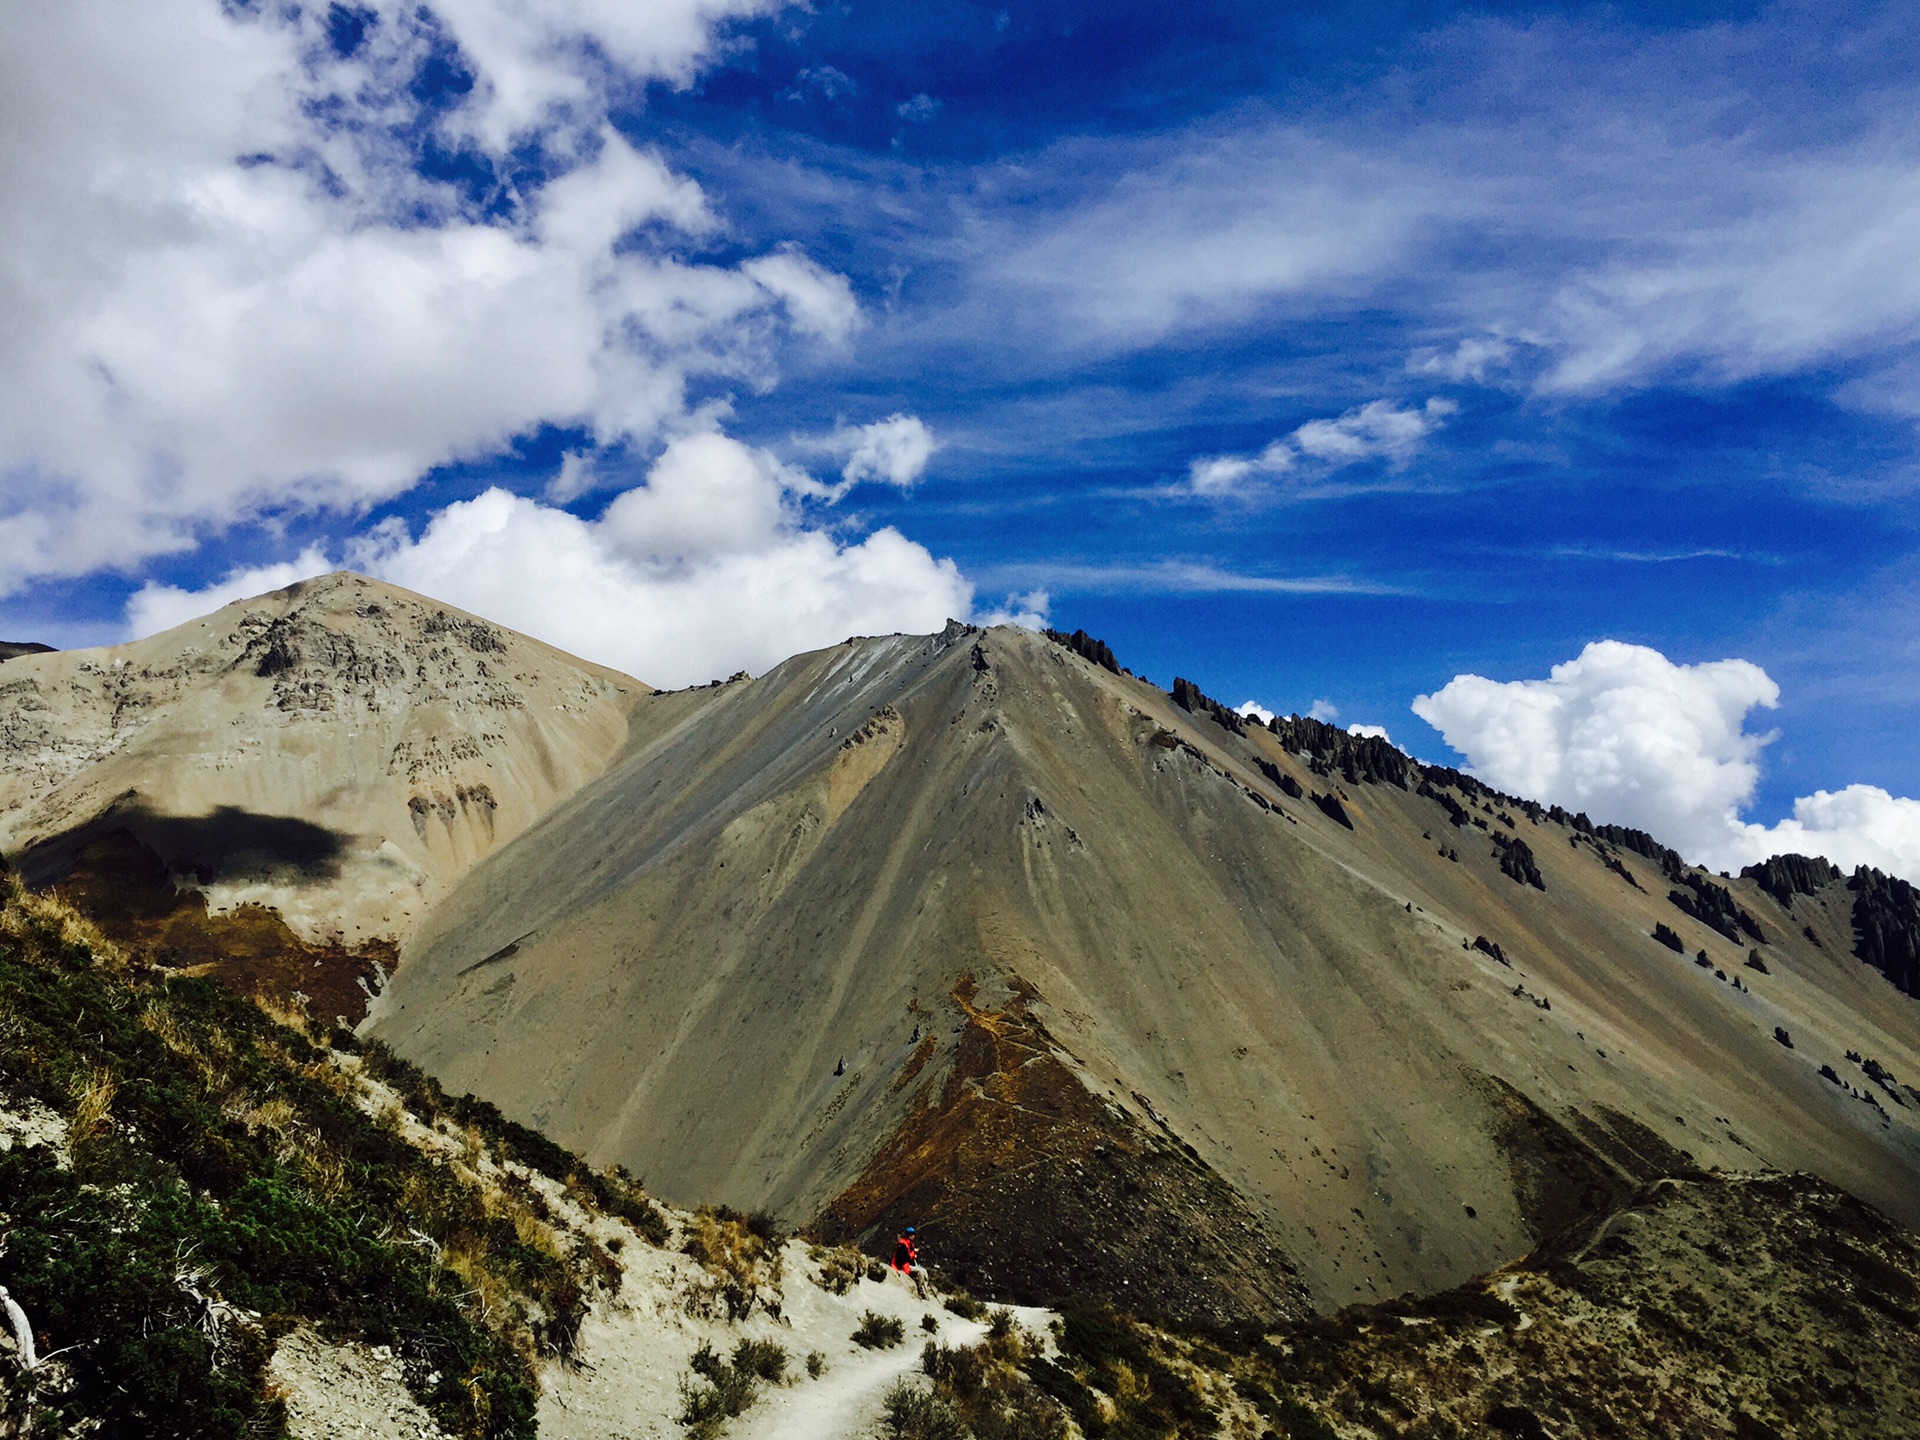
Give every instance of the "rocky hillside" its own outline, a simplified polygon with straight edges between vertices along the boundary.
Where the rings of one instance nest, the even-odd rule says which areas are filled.
[[[1184,1325],[1292,1324],[1306,1311],[1454,1287],[1669,1175],[1711,1169],[1809,1171],[1912,1224],[1920,1209],[1920,1009],[1856,950],[1856,894],[1830,887],[1811,901],[1694,867],[1653,838],[1531,805],[1309,720],[1247,723],[1184,681],[1170,694],[1124,672],[1097,641],[955,625],[939,636],[866,639],[793,659],[760,679],[635,703],[634,739],[601,775],[463,878],[418,930],[370,1029],[414,1062],[602,1163],[623,1162],[673,1200],[766,1209],[825,1238],[874,1245],[911,1219],[971,1288],[1025,1302],[1075,1291]]]
[[[376,979],[419,918],[462,872],[598,773],[627,741],[630,708],[646,687],[498,627],[363,577],[338,573],[236,605],[147,640],[106,650],[16,654],[0,673],[0,844],[33,883],[87,885],[103,922],[126,940],[166,929],[173,890],[196,894],[180,903],[238,919],[261,936],[281,924],[300,946],[279,945],[281,972],[297,965],[315,980],[305,988],[357,1018],[365,1007],[361,979]],[[129,894],[111,893],[144,869]]]
[[[950,1295],[955,1314],[861,1256],[782,1239],[764,1217],[660,1208],[622,1171],[601,1172],[469,1096],[451,1096],[407,1063],[293,1010],[274,1010],[115,946],[63,902],[33,895],[0,873],[0,1336],[0,1436],[224,1437],[497,1437],[716,1436],[740,1418],[783,1436],[840,1437],[871,1424],[930,1333],[955,1352],[990,1338],[982,1308]],[[1027,1312],[998,1321],[1002,1356],[1016,1322],[1044,1336],[1047,1317]],[[1005,1407],[1046,1403],[1007,1383]],[[1022,1354],[1045,1355],[1047,1342],[1030,1337]]]
[[[1067,1440],[1229,1436],[1239,1440],[1454,1440],[1552,1436],[1901,1437],[1920,1403],[1920,1363],[1910,1341],[1920,1305],[1920,1238],[1811,1176],[1680,1174],[1613,1197],[1516,1262],[1447,1290],[1244,1330],[1170,1331],[1086,1299],[1053,1311],[992,1309],[950,1284],[924,1298],[859,1252],[782,1238],[768,1216],[661,1207],[619,1171],[600,1172],[470,1096],[454,1096],[391,1053],[117,948],[61,901],[33,896],[0,875],[0,1301],[0,1435],[413,1440],[644,1437],[654,1440]]]

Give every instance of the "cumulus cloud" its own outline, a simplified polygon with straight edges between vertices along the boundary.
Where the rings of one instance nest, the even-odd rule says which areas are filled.
[[[824,448],[848,455],[841,476],[848,486],[867,480],[908,488],[922,475],[936,447],[931,430],[917,417],[897,413],[881,421],[837,431]]]
[[[933,630],[972,611],[972,588],[955,567],[888,527],[849,543],[806,513],[824,487],[769,453],[716,433],[701,433],[673,441],[650,469],[645,484],[621,493],[595,521],[496,488],[437,512],[417,536],[395,525],[349,549],[355,567],[478,613],[653,684],[676,687],[744,669],[758,674],[795,652],[836,643],[851,634]]]
[[[1308,713],[1310,718],[1327,723],[1337,722],[1340,714],[1338,706],[1331,699],[1314,699]]]
[[[310,545],[293,560],[258,566],[236,568],[210,587],[195,591],[150,582],[128,598],[126,609],[128,634],[134,638],[155,634],[230,604],[324,574],[336,568],[321,545]]]
[[[685,423],[687,381],[694,375],[769,382],[782,334],[841,344],[860,322],[848,283],[791,248],[728,265],[692,263],[632,238],[641,228],[701,237],[721,228],[700,189],[605,124],[608,63],[630,78],[688,81],[724,17],[766,8],[759,0],[668,0],[644,6],[573,0],[532,9],[500,0],[454,0],[428,11],[386,0],[350,46],[334,43],[322,7],[226,8],[190,0],[8,7],[0,23],[0,242],[10,262],[0,281],[0,594],[38,576],[84,573],[190,548],[209,530],[285,509],[353,509],[400,494],[436,463],[488,454],[542,422],[582,427],[600,444],[646,441]],[[492,198],[422,175],[410,149],[423,129],[483,170],[511,171],[508,146],[541,145],[564,173],[545,184],[500,182]],[[475,80],[460,103],[425,109],[412,83],[429,57],[451,55]]]
[[[975,615],[975,623],[991,626],[1009,624],[1036,631],[1047,628],[1050,594],[1044,589],[1036,589],[1028,592],[1009,595],[1003,604]]]
[[[1553,667],[1548,678],[1503,682],[1462,674],[1411,707],[1469,761],[1471,772],[1503,790],[1642,829],[1699,861],[1729,869],[1789,850],[1825,855],[1842,865],[1873,864],[1911,878],[1920,877],[1920,803],[1860,785],[1796,800],[1793,817],[1772,827],[1741,818],[1759,780],[1761,752],[1771,737],[1745,729],[1750,712],[1778,705],[1779,687],[1760,667],[1738,658],[1693,665],[1676,664],[1653,648],[1603,640],[1588,645],[1577,658]]]
[[[1378,738],[1391,743],[1391,738],[1387,730],[1382,726],[1363,723],[1355,723],[1348,726],[1348,732],[1356,737],[1365,738]]]
[[[1458,411],[1457,403],[1435,396],[1422,406],[1401,408],[1382,398],[1335,417],[1308,421],[1284,438],[1273,442],[1255,455],[1205,457],[1192,461],[1189,468],[1188,488],[1197,495],[1217,497],[1238,493],[1250,480],[1278,476],[1308,464],[1320,475],[1364,461],[1381,460],[1396,468],[1408,464],[1419,445]]]
[[[1243,717],[1254,719],[1263,725],[1270,725],[1276,714],[1253,699],[1248,699],[1236,708],[1235,712]]]

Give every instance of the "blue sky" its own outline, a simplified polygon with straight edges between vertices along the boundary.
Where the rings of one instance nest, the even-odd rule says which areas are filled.
[[[1744,817],[1771,823],[1812,792],[1861,785],[1920,795],[1920,591],[1913,561],[1920,544],[1920,18],[1900,5],[665,4],[524,9],[505,0],[260,12],[169,0],[207,42],[168,39],[184,76],[242,76],[226,109],[142,71],[133,9],[88,1],[101,27],[21,20],[10,51],[132,96],[121,106],[30,95],[5,115],[14,192],[41,198],[46,226],[4,229],[40,346],[16,345],[15,373],[72,371],[0,416],[0,540],[16,548],[0,631],[68,643],[116,638],[243,575],[353,561],[588,650],[607,632],[531,605],[520,569],[476,589],[472,533],[609,555],[652,588],[584,590],[560,608],[659,606],[660,646],[601,655],[670,683],[765,662],[726,594],[814,617],[764,631],[799,645],[865,619],[913,627],[945,604],[1086,627],[1161,684],[1181,672],[1221,698],[1381,725],[1421,756],[1490,762],[1498,740],[1455,714],[1454,749],[1408,705],[1464,674],[1536,683],[1604,638],[1649,648],[1677,668],[1737,657],[1767,672],[1779,702],[1744,715],[1748,749],[1699,762],[1753,765]],[[124,197],[110,216],[70,181],[118,163],[177,179],[177,193]],[[83,274],[59,227],[116,235],[127,237]],[[890,416],[918,420],[932,454],[871,448]],[[266,339],[203,315],[280,315]],[[156,122],[201,140],[147,156]],[[674,449],[703,433],[733,448]]]

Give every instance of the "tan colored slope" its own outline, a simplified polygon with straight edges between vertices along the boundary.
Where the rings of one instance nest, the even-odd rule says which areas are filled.
[[[1064,1246],[1087,1232],[1124,1237],[1132,1188],[1152,1199],[1183,1144],[1276,1236],[1321,1304],[1446,1285],[1519,1254],[1594,1187],[1616,1186],[1681,1150],[1703,1165],[1812,1169],[1912,1223],[1920,1215],[1920,1097],[1871,1107],[1815,1073],[1852,1048],[1920,1082],[1920,1008],[1847,956],[1842,918],[1819,952],[1750,884],[1733,888],[1771,933],[1769,976],[1735,968],[1743,953],[1670,906],[1658,873],[1631,855],[1646,891],[1631,888],[1559,825],[1513,817],[1544,872],[1544,893],[1505,877],[1483,832],[1450,827],[1440,804],[1385,784],[1344,787],[1352,831],[1284,794],[1257,767],[1263,759],[1314,791],[1330,787],[1263,731],[1240,737],[1031,633],[953,627],[942,637],[869,639],[791,660],[759,681],[641,703],[634,746],[607,773],[469,875],[422,926],[374,1029],[411,1058],[601,1160],[623,1160],[667,1197],[772,1206],[798,1220],[857,1195],[872,1226],[896,1224],[932,1194],[957,1217],[944,1244],[1004,1290],[1017,1279],[986,1272],[995,1202],[1044,1212],[1001,1216],[1008,1235],[1053,1223]],[[968,1106],[1018,1113],[1031,1069],[975,1074],[955,1054],[982,1027],[1031,1026],[1098,1103],[1092,1129],[1030,1128],[1035,1153],[981,1153],[932,1190],[868,1168],[882,1149],[900,1169],[932,1162],[916,1140]],[[1751,984],[1743,992],[1647,938],[1661,921]],[[1207,1248],[1203,1214],[1175,1195],[1175,1222],[1156,1249]],[[1512,967],[1466,946],[1478,934],[1500,943]],[[1139,1165],[1099,1178],[1117,1154]]]
[[[337,573],[244,602],[144,640],[112,648],[20,656],[0,670],[0,850],[25,857],[30,879],[56,876],[80,840],[124,825],[220,908],[251,901],[276,907],[305,939],[400,939],[459,875],[603,770],[627,741],[629,712],[647,686],[425,598],[357,575]]]

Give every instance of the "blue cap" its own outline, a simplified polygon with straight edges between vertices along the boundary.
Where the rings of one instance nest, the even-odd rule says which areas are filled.
[[[908,1225],[906,1229],[905,1233],[910,1235],[915,1233],[915,1227]]]

